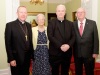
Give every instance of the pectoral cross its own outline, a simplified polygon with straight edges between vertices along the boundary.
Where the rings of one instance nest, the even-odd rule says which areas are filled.
[[[28,40],[27,35],[25,35],[26,41]]]

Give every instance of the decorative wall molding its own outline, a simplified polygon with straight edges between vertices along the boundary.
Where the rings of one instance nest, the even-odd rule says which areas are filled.
[[[98,9],[98,0],[81,0],[81,6],[85,8],[86,10],[86,17],[89,19],[95,20],[97,22]]]
[[[86,12],[86,18],[91,19],[92,19],[92,0],[87,0],[89,1],[85,0],[81,0],[81,6],[85,8]]]
[[[70,1],[72,0],[48,0],[48,3],[60,3],[60,4],[69,2]]]
[[[16,14],[18,6],[19,6],[20,2],[19,0],[6,0],[6,22],[9,22],[16,19],[17,18],[17,14]]]
[[[4,69],[0,69],[0,75],[11,75],[10,68],[9,66],[8,68]]]
[[[20,0],[20,2],[30,2],[32,0]],[[44,0],[46,2],[49,0]]]

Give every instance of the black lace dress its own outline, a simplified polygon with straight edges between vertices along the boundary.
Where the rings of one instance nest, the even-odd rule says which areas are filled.
[[[49,58],[48,51],[47,42],[47,38],[44,30],[43,32],[38,31],[38,35],[37,46],[36,50],[34,52],[34,56],[35,60],[33,64],[33,75],[51,75],[50,69]]]

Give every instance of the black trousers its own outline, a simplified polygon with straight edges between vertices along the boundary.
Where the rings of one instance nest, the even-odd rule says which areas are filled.
[[[52,70],[51,68],[52,75],[69,75],[69,70],[71,58],[71,56],[69,57],[64,57],[54,56],[50,56],[50,63]],[[59,69],[61,65],[61,74],[58,73],[60,73]]]
[[[94,75],[94,72],[95,60],[93,57],[88,58],[80,57],[75,57],[75,71],[76,75],[83,75],[83,67],[84,65],[86,75]]]
[[[29,75],[29,71],[30,63],[30,53],[26,52],[25,53],[25,58],[23,64],[19,65],[18,63],[16,67],[12,67],[11,65],[11,74],[14,75]]]

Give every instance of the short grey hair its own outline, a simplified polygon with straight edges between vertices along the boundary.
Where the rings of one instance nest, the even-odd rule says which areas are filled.
[[[78,12],[79,10],[83,10],[86,14],[86,12],[85,8],[81,7],[80,7],[75,11]]]
[[[60,8],[58,7],[63,7],[66,12],[66,8],[65,5],[61,4],[56,7],[56,11]]]
[[[20,8],[27,8],[24,6],[20,6],[17,8],[17,11],[18,13]],[[26,10],[27,10],[28,9],[26,9]]]
[[[44,14],[41,13],[37,15],[35,20],[37,24],[37,21],[40,15],[41,16],[44,18],[45,21],[45,17]]]

